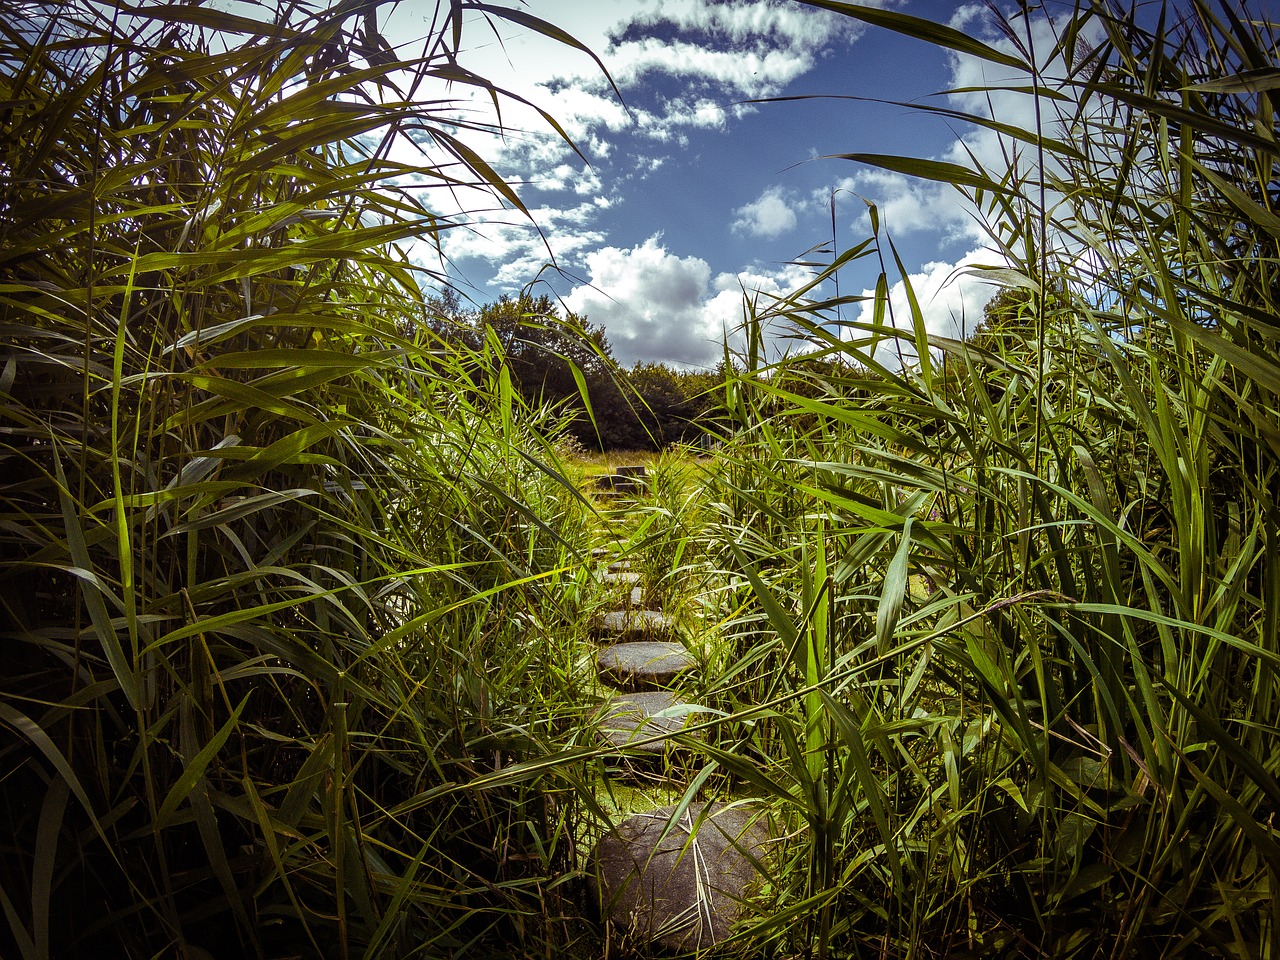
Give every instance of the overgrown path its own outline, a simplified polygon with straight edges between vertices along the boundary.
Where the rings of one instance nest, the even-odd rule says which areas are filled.
[[[646,586],[623,552],[622,538],[605,536],[605,544],[595,549],[596,575],[616,594],[616,603],[595,625],[594,671],[605,697],[594,718],[600,741],[618,751],[604,788],[619,816],[592,853],[593,883],[611,934],[631,943],[655,943],[669,951],[703,951],[723,942],[746,912],[748,894],[757,886],[770,837],[757,809],[744,804],[695,801],[689,783],[697,768],[696,733],[682,733],[691,716],[695,721],[707,712],[689,691],[700,672],[706,672],[713,659],[690,640],[698,634],[655,604],[648,604]],[[626,467],[603,479],[615,504],[605,515],[606,523],[625,530],[635,520],[637,500],[646,482],[644,467]]]

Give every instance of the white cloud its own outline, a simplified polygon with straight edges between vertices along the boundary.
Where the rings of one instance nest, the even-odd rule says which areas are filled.
[[[971,207],[960,193],[947,184],[913,178],[882,169],[865,169],[842,181],[837,189],[846,190],[876,205],[880,222],[892,235],[899,236],[915,233],[938,233],[943,242],[965,239],[972,243],[983,238],[984,234],[971,215]],[[859,215],[855,222],[859,232],[870,233],[870,213],[865,204],[858,204]]]
[[[618,361],[628,365],[642,358],[690,366],[713,361],[722,332],[701,310],[707,296],[711,272],[706,261],[696,257],[679,257],[668,252],[656,236],[633,248],[604,247],[586,255],[590,284],[575,287],[564,300],[568,309],[604,327]]]
[[[680,97],[663,100],[658,110],[633,109],[637,131],[652,140],[662,143],[687,139],[686,129],[724,129],[727,123],[727,114],[722,106],[706,98],[690,101]]]
[[[767,49],[767,38],[760,38],[753,50],[714,49],[693,42],[667,42],[653,37],[636,42],[619,44],[609,52],[607,64],[616,81],[625,86],[636,86],[649,74],[654,72],[673,77],[710,82],[736,96],[756,97],[768,95],[812,68],[815,61],[812,53],[802,48],[784,49]]]
[[[978,267],[1007,267],[1007,263],[989,250],[972,250],[954,263],[937,261],[924,264],[920,270],[893,284],[889,291],[885,322],[906,333],[907,338],[881,342],[876,349],[876,360],[890,367],[897,367],[899,355],[910,361],[916,354],[911,342],[914,321],[907,288],[908,282],[919,307],[921,321],[929,334],[958,339],[971,335],[982,320],[983,309],[997,288],[965,271]],[[873,323],[875,290],[863,290],[864,299],[856,323],[869,324]],[[856,335],[861,338],[866,335],[860,331]]]
[[[660,361],[680,367],[712,366],[722,357],[724,337],[728,335],[733,343],[742,320],[743,295],[779,295],[798,284],[802,272],[792,267],[775,272],[756,270],[718,274],[713,281],[709,264],[700,257],[681,257],[668,251],[656,235],[630,249],[605,247],[586,254],[589,282],[574,288],[565,299],[566,306],[575,313],[603,326],[618,360],[626,366],[640,360]]]
[[[735,210],[737,216],[732,225],[733,232],[769,238],[776,238],[795,229],[797,218],[794,206],[799,202],[789,197],[784,189],[778,186],[773,186],[766,189],[759,198]]]
[[[543,268],[553,261],[558,264],[579,262],[587,251],[604,242],[605,236],[591,227],[600,205],[590,200],[568,208],[531,208],[532,223],[516,214],[502,211],[470,215],[465,226],[444,231],[441,242],[445,257],[452,261],[480,258],[496,265],[496,272],[487,282],[500,287],[521,287],[535,278]]]
[[[579,143],[590,141],[604,132],[615,133],[632,125],[636,116],[620,103],[608,87],[596,88],[585,83],[574,85],[562,85],[557,83],[548,89],[541,89],[535,93],[540,99],[549,100],[548,108],[570,138]],[[527,121],[532,125],[533,120],[530,116]]]
[[[571,192],[578,195],[597,195],[602,187],[602,181],[597,171],[591,167],[582,167],[567,163],[561,163],[541,177],[533,180],[529,185],[543,192]]]

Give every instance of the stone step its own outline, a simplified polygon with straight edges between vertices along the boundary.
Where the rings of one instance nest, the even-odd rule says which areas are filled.
[[[667,641],[634,641],[614,644],[601,649],[596,657],[597,673],[602,681],[618,689],[632,691],[653,690],[668,686],[680,675],[694,668],[694,657],[679,643]]]
[[[597,573],[597,579],[602,583],[609,586],[616,586],[628,589],[634,588],[642,579],[639,573],[628,571],[620,571],[616,572],[605,571]]]
[[[644,489],[647,483],[645,466],[641,465],[617,466],[612,473],[595,477],[594,482],[597,489],[619,493],[633,493]]]
[[[623,694],[616,696],[597,711],[598,735],[603,743],[620,748],[628,748],[658,758],[663,757],[671,744],[665,737],[678,732],[686,725],[688,713],[682,713],[672,716],[657,716],[666,711],[677,711],[681,708],[701,710],[697,705],[683,700],[675,693],[657,691]],[[661,734],[665,738],[631,747],[633,741],[655,736]]]
[[[676,952],[709,950],[728,937],[734,924],[749,912],[746,900],[762,881],[761,866],[767,854],[771,831],[750,807],[694,803],[672,822],[676,807],[670,806],[631,816],[601,838],[592,855],[596,887],[603,914],[633,942],[658,942],[664,949]]]
[[[666,615],[659,611],[634,608],[634,601],[632,609],[610,611],[601,616],[595,626],[595,636],[608,642],[615,643],[639,640],[673,640],[676,636],[675,624]]]

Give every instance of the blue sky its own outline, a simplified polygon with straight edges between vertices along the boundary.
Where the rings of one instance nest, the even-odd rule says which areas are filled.
[[[795,288],[809,273],[790,262],[831,237],[829,198],[836,194],[838,243],[850,247],[870,234],[864,199],[876,203],[915,283],[931,328],[952,335],[976,322],[990,287],[972,280],[943,283],[960,264],[998,263],[959,197],[948,189],[821,156],[849,152],[900,153],[945,159],[973,150],[998,157],[998,147],[977,135],[900,107],[849,100],[746,104],[750,99],[805,94],[848,95],[972,107],[963,96],[937,99],[936,92],[976,82],[987,66],[799,3],[765,0],[535,0],[523,9],[563,28],[600,55],[622,95],[622,104],[592,59],[512,24],[468,24],[462,63],[547,110],[563,125],[587,159],[586,164],[531,110],[512,103],[504,107],[508,136],[468,135],[469,143],[515,184],[538,226],[479,197],[458,197],[457,213],[469,226],[445,232],[443,264],[464,294],[481,304],[539,279],[571,310],[604,327],[618,359],[626,364],[651,360],[688,368],[714,364],[721,355],[720,339],[740,321],[743,290],[769,297]],[[980,5],[914,0],[893,7],[958,26],[993,43],[999,43]],[[390,41],[410,52],[416,31],[426,32],[420,5],[401,3],[383,29]],[[842,293],[873,287],[878,266],[867,260],[841,274]],[[439,271],[441,260],[423,243],[411,254]],[[1026,107],[1010,99],[1004,119],[1016,118]],[[553,258],[560,273],[543,269]]]

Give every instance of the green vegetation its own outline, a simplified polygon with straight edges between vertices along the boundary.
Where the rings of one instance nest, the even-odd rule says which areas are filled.
[[[448,16],[423,62],[388,62],[358,4],[345,4],[293,28],[251,25],[192,5],[125,27],[96,21],[75,25],[84,36],[62,41],[8,24],[0,52],[4,78],[3,191],[2,423],[4,672],[0,685],[3,761],[0,954],[7,956],[152,956],[445,954],[477,941],[554,943],[563,890],[546,880],[572,870],[573,792],[537,773],[487,789],[462,787],[512,763],[562,750],[575,707],[568,656],[592,602],[573,582],[589,529],[553,446],[557,421],[521,402],[495,342],[466,349],[416,327],[420,286],[394,244],[436,230],[425,192],[376,188],[416,173],[448,189],[471,181],[504,192],[491,171],[424,107],[396,93],[437,75],[487,88],[453,66]],[[409,129],[457,152],[454,166],[416,171],[386,157],[389,137]],[[228,53],[209,50],[217,28],[237,43]]]
[[[674,444],[699,442],[705,434],[723,434],[727,423],[720,400],[727,368],[723,363],[716,373],[672,369],[665,364],[640,362],[628,370],[618,368],[605,331],[570,313],[565,317],[549,296],[504,298],[475,310],[467,310],[451,287],[442,294],[426,298],[426,326],[451,344],[458,344],[476,353],[487,341],[501,345],[500,355],[523,399],[532,406],[552,405],[568,416],[566,431],[586,451],[659,451]]]
[[[173,6],[134,24],[85,20],[72,41],[19,22],[0,34],[0,482],[1,738],[0,953],[6,956],[602,956],[580,845],[598,835],[612,801],[599,799],[580,652],[603,599],[586,566],[599,512],[563,442],[574,412],[521,364],[517,342],[562,355],[580,401],[592,376],[620,379],[597,332],[540,304],[498,304],[481,326],[430,310],[395,243],[442,230],[423,191],[376,188],[415,174],[444,189],[476,182],[518,206],[518,198],[413,91],[429,78],[490,88],[454,60],[456,7],[442,10],[423,60],[394,62],[363,4],[341,4],[294,27],[253,25],[199,6]],[[747,350],[721,371],[732,435],[708,463],[664,454],[624,536],[651,588],[709,618],[705,702],[719,711],[687,738],[687,797],[759,796],[784,828],[757,918],[730,947],[750,956],[1279,956],[1280,416],[1277,41],[1273,25],[1196,2],[1184,21],[1091,3],[1058,22],[1056,49],[1007,54],[908,15],[816,0],[815,4],[1000,64],[1045,113],[1008,169],[975,172],[899,157],[875,162],[968,190],[1012,267],[992,277],[1012,287],[976,345],[929,338],[917,310],[908,329],[888,324],[882,275],[875,324],[837,326],[822,282],[856,257],[896,257],[879,232],[787,299],[747,310]],[[387,138],[411,131],[455,152],[453,165],[413,169],[388,159]],[[762,361],[761,330],[781,320],[808,338],[811,351],[771,366]],[[209,47],[215,27],[238,39],[226,53]],[[895,339],[915,364],[884,366]],[[1021,15],[1007,33],[1030,43]]]

